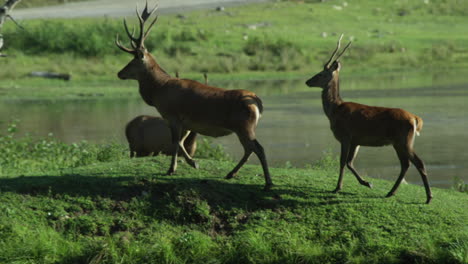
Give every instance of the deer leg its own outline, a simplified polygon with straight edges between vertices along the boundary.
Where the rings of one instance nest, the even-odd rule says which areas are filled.
[[[337,193],[338,192],[342,189],[342,185],[344,170],[344,168],[347,162],[348,158],[349,151],[350,147],[350,144],[346,142],[342,142],[341,145],[340,164],[339,178],[338,181],[337,186],[333,192],[333,193]]]
[[[269,171],[269,169],[267,163],[266,156],[264,152],[264,149],[257,140],[253,140],[254,146],[253,152],[256,154],[259,159],[261,163],[264,174],[265,181],[265,185],[264,189],[267,190],[269,190],[273,185]]]
[[[180,151],[184,157],[187,163],[194,168],[198,169],[199,167],[198,163],[188,154],[185,148],[184,143],[185,140],[188,136],[190,132],[188,130],[184,132],[184,134],[179,142],[179,147]]]
[[[173,152],[170,167],[166,175],[170,175],[174,174],[177,168],[177,157],[179,149],[179,145],[181,133],[182,130],[180,125],[176,123],[172,122],[170,122],[170,127],[172,139],[173,148]]]
[[[368,186],[366,187],[372,188],[372,184],[364,180],[363,179],[358,173],[355,169],[353,163],[355,158],[356,158],[359,148],[359,146],[357,145],[351,145],[349,151],[348,155],[347,164],[348,169],[352,172],[361,185]]]
[[[273,185],[270,175],[263,147],[260,144],[256,139],[251,139],[238,134],[238,136],[244,148],[244,155],[240,161],[236,166],[225,178],[229,179],[235,176],[238,171],[245,163],[249,158],[253,151],[256,154],[260,161],[264,172],[265,181],[265,185],[264,189],[269,190]]]
[[[149,155],[149,153],[145,151],[137,151],[136,153],[136,157],[145,157]]]
[[[412,152],[410,155],[410,160],[414,165],[417,169],[421,176],[425,187],[426,193],[427,198],[426,203],[429,204],[433,196],[432,195],[428,180],[427,175],[423,161],[415,154],[417,153]]]
[[[231,172],[229,172],[225,179],[230,179],[236,176],[236,175],[239,170],[247,161],[251,155],[253,151],[251,147],[249,145],[249,139],[237,133],[239,139],[244,149],[244,154],[240,161],[239,162],[233,169]]]
[[[394,144],[394,147],[397,153],[399,160],[400,160],[401,168],[400,174],[397,180],[394,185],[390,191],[386,196],[386,197],[390,197],[394,195],[396,192],[399,186],[403,180],[406,173],[410,165],[409,162],[409,156],[407,148],[405,147],[395,146]]]
[[[245,163],[249,158],[251,155],[253,151],[252,150],[247,148],[244,145],[244,154],[243,156],[239,162],[234,168],[234,169],[225,176],[225,179],[230,179],[236,176],[236,175],[239,170]]]

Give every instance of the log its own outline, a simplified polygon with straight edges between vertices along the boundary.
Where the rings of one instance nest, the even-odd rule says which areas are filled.
[[[69,74],[58,73],[50,72],[43,72],[37,71],[39,72],[32,72],[27,76],[34,77],[38,77],[54,79],[59,79],[63,80],[68,81],[71,79],[71,75]]]

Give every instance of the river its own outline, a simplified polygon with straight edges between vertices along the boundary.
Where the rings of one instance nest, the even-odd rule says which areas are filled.
[[[422,73],[414,77],[412,75],[388,74],[380,76],[360,77],[341,77],[341,95],[345,101],[352,101],[372,105],[403,108],[423,118],[424,125],[421,135],[415,140],[415,150],[426,164],[431,185],[448,188],[458,179],[468,183],[468,154],[466,150],[468,139],[468,103],[468,84],[449,75],[443,78]],[[265,109],[257,130],[258,139],[264,147],[270,165],[278,167],[289,165],[300,167],[312,164],[329,152],[335,155],[339,155],[339,145],[332,135],[327,118],[323,113],[319,88],[309,88],[304,85],[305,78],[299,80],[277,81],[253,81],[215,82],[211,84],[223,87],[248,89],[256,92],[263,100]],[[125,143],[124,128],[126,123],[135,116],[142,114],[158,115],[154,109],[145,105],[141,99],[132,99],[106,100],[106,99],[48,102],[36,101],[8,101],[0,104],[0,115],[12,119],[20,119],[19,130],[40,137],[52,133],[64,142],[74,142],[85,140],[92,142],[106,142],[110,140]],[[392,147],[382,147],[378,148],[362,147],[354,164],[362,176],[395,180],[399,172],[399,162]],[[235,135],[219,138],[214,141],[223,145],[235,160],[240,159],[243,151]],[[421,184],[421,180],[415,168],[411,167],[407,175],[407,182]],[[250,163],[258,163],[257,157],[252,156]],[[351,180],[352,176],[349,172],[345,179]],[[129,84],[133,88],[137,94],[136,85]],[[304,177],[315,177],[312,173]]]

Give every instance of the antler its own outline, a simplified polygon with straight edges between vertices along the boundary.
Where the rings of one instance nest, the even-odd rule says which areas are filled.
[[[342,33],[337,43],[337,45],[330,58],[326,64],[325,63],[326,68],[329,68],[334,61],[338,61],[339,59],[344,53],[349,46],[350,46],[351,42],[351,41],[347,44],[343,50],[339,53],[336,59],[334,59],[334,57],[340,48],[342,37],[343,39],[343,35]]]
[[[126,48],[121,44],[117,34],[115,44],[122,50],[134,54],[140,48],[144,47],[144,41],[148,35],[152,27],[156,23],[158,16],[154,19],[146,31],[144,33],[144,25],[148,18],[157,10],[158,6],[157,4],[151,11],[148,11],[148,3],[146,0],[146,4],[142,14],[138,10],[138,4],[136,8],[136,13],[139,20],[139,24],[140,30],[139,35],[136,39],[134,35],[135,31],[134,27],[131,34],[127,24],[125,17],[124,20],[124,25],[127,35],[130,39],[130,43],[133,49]]]
[[[133,50],[126,47],[121,44],[119,38],[118,33],[116,36],[115,42],[116,46],[120,48],[122,51],[127,52],[133,54],[135,54],[136,51],[135,46]]]
[[[343,35],[342,33],[337,43],[336,49],[335,49],[327,63],[325,64],[327,69],[328,68],[329,68],[331,63],[333,59],[333,58],[339,49],[340,48],[341,40],[343,36]]]
[[[352,43],[351,40],[339,54],[335,60],[336,61],[338,61],[343,54],[346,50],[351,44]]]
[[[144,41],[148,35],[152,27],[156,22],[158,18],[158,16],[155,17],[155,18],[148,28],[147,30],[143,35],[144,29],[144,24],[151,15],[157,10],[158,6],[157,4],[149,13],[148,10],[148,2],[146,2],[146,4],[142,14],[140,14],[138,10],[138,5],[136,11],[140,24],[140,33],[138,38],[136,42],[138,45],[138,47],[143,47],[144,45]]]

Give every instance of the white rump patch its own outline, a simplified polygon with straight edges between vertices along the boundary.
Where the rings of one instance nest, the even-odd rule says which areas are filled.
[[[256,119],[255,123],[257,127],[259,120],[261,116],[260,111],[259,113],[259,109],[257,105],[255,105],[255,117]]]
[[[414,126],[413,124],[414,128],[414,132],[416,136],[420,136],[420,134],[417,130],[417,120],[415,117],[414,122]]]
[[[419,136],[419,132],[417,132],[417,121],[414,117],[413,122],[413,135],[411,143],[411,146],[412,148],[415,140],[416,135],[417,136]]]

